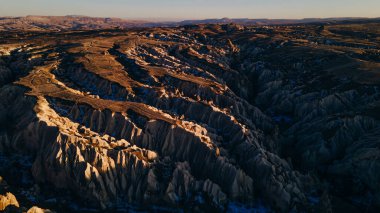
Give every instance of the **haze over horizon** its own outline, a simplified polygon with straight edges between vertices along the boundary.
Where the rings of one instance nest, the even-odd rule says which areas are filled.
[[[147,0],[134,1],[128,0],[111,0],[107,1],[101,0],[68,0],[64,1],[52,0],[28,0],[27,2],[19,0],[0,0],[3,6],[0,9],[0,16],[52,15],[80,15],[100,17],[116,17],[134,19],[161,20],[205,19],[210,18],[221,18],[225,17],[234,18],[265,18],[276,19],[280,18],[289,19],[314,18],[347,17],[379,17],[380,1],[376,0],[365,0],[361,1],[347,0],[343,3],[339,0],[322,0],[318,1],[306,0],[291,0],[285,2],[281,0],[269,0],[265,1],[259,0],[210,0],[206,1],[202,0],[159,0],[161,1]]]

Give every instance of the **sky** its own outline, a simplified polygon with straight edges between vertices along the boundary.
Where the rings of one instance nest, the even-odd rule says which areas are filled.
[[[343,17],[380,17],[380,0],[0,0],[0,16],[50,15],[81,15],[101,17],[115,17],[135,19],[164,20],[201,19],[210,18],[221,18],[225,17],[234,18],[285,18],[289,19],[310,18]]]

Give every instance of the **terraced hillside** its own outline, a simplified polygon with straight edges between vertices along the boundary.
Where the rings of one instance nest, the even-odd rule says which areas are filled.
[[[35,205],[56,211],[117,211],[131,210],[178,211],[182,209],[197,211],[215,211],[338,212],[350,212],[374,211],[380,207],[380,129],[379,114],[380,52],[378,23],[361,24],[254,27],[232,25],[197,25],[172,28],[149,28],[145,29],[51,32],[0,32],[0,176],[0,193],[12,192],[19,203],[12,208],[21,211]],[[0,195],[0,208],[5,207],[10,199]]]

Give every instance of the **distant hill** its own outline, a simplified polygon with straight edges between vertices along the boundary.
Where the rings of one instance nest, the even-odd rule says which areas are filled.
[[[129,20],[117,18],[100,18],[81,16],[72,16],[37,16],[15,17],[0,17],[0,30],[14,30],[37,31],[44,31],[77,30],[99,29],[116,28],[120,28],[141,27],[152,26],[145,21],[133,20]]]
[[[295,24],[318,23],[337,23],[348,22],[348,23],[365,21],[366,22],[373,20],[374,21],[380,21],[380,18],[375,19],[363,18],[352,18],[348,17],[344,18],[330,18],[320,19],[316,18],[298,19],[250,19],[246,18],[236,19],[225,18],[219,19],[187,20],[176,22],[157,22],[116,18],[104,18],[75,15],[70,15],[66,16],[36,16],[14,17],[0,17],[0,31],[12,31],[16,30],[27,31],[51,31],[74,30],[89,30],[106,29],[119,28],[123,29],[141,27],[168,27],[188,25],[207,24],[227,24],[232,23],[246,26],[251,25],[274,25]]]

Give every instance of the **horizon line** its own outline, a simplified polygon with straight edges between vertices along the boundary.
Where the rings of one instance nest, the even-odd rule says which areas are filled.
[[[156,20],[161,20],[156,22],[167,22],[169,21],[173,22],[190,21],[213,20],[215,19],[218,20],[228,19],[233,20],[241,19],[256,20],[296,20],[319,19],[376,19],[380,18],[380,16],[378,17],[374,17],[348,16],[326,17],[313,17],[291,18],[268,18],[263,17],[259,18],[241,17],[212,17],[190,18],[180,18],[158,17],[128,17],[106,16],[100,16],[78,15],[72,15],[74,14],[68,15],[36,15],[28,14],[30,15],[12,16],[0,16],[0,18],[14,18],[31,17],[35,16],[36,17],[77,17],[100,18],[110,18],[127,20],[134,21],[150,21],[155,22],[155,21]]]

